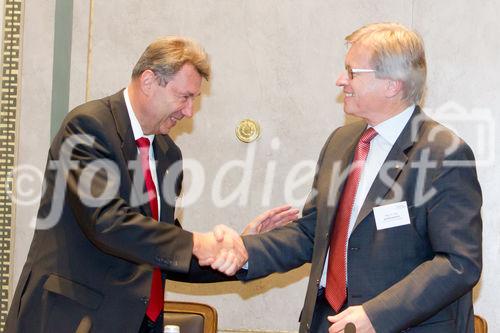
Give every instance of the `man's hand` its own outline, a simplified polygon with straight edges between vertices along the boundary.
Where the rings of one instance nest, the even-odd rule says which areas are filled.
[[[248,254],[240,235],[234,230],[224,225],[218,225],[214,228],[213,232],[216,239],[222,247],[217,256],[211,265],[212,269],[218,270],[230,276],[234,275],[248,260]]]
[[[200,266],[206,266],[210,265],[213,269],[219,270],[229,276],[233,275],[245,264],[248,259],[248,254],[245,248],[242,240],[239,234],[232,229],[224,225],[219,225],[215,227],[213,232],[205,233],[193,233],[193,254],[198,258]]]
[[[371,323],[362,306],[351,306],[342,312],[334,316],[328,316],[328,320],[334,325],[331,325],[328,332],[331,333],[343,332],[344,329],[347,324],[350,323],[354,324],[356,328],[356,333],[376,333],[376,332]]]
[[[246,226],[241,235],[251,235],[263,233],[284,225],[298,218],[299,209],[292,209],[290,205],[283,205],[269,210],[259,215]]]

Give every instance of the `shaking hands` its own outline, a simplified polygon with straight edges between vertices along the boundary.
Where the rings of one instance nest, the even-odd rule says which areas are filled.
[[[236,231],[225,225],[217,225],[212,232],[204,233],[193,233],[193,254],[198,258],[200,266],[211,266],[211,268],[230,276],[234,275],[248,260],[248,254],[241,237]],[[263,233],[284,225],[298,218],[298,210],[286,205],[271,209],[258,216],[245,227],[243,235],[247,235]]]
[[[212,232],[204,233],[193,233],[193,253],[198,259],[201,266],[210,266],[214,269],[218,270],[227,275],[232,276],[245,264],[248,259],[248,254],[240,236],[236,231],[224,225],[217,225]]]

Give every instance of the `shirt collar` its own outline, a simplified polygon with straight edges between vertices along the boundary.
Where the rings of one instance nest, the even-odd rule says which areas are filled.
[[[128,92],[128,88],[126,88],[123,92],[128,114],[130,119],[131,124],[134,136],[134,141],[138,139],[138,138],[145,137],[149,139],[150,143],[152,143],[154,139],[155,135],[153,134],[149,135],[145,135],[136,116],[131,104]]]
[[[374,127],[378,134],[384,139],[392,145],[393,145],[401,133],[405,126],[409,120],[414,110],[415,105],[413,104],[400,113],[394,116],[375,126]]]

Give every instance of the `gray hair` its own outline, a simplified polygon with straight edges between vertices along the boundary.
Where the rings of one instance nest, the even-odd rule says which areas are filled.
[[[348,44],[360,43],[367,46],[372,52],[371,64],[376,71],[377,77],[403,81],[403,97],[406,101],[414,103],[419,103],[424,93],[426,77],[426,63],[424,47],[422,38],[415,32],[398,23],[373,23],[365,26],[353,32],[345,38]]]

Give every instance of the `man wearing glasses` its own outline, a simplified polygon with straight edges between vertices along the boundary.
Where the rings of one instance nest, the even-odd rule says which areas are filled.
[[[345,114],[360,117],[361,121],[338,128],[329,137],[320,155],[311,195],[304,208],[302,218],[282,228],[260,235],[243,237],[249,256],[247,270],[239,273],[241,279],[255,279],[277,271],[284,272],[308,262],[312,263],[306,297],[300,321],[300,332],[340,332],[354,325],[357,332],[418,332],[439,333],[473,332],[472,289],[479,279],[482,266],[481,236],[482,224],[480,213],[482,198],[474,164],[474,156],[468,145],[446,128],[425,116],[418,105],[423,95],[426,76],[426,63],[422,40],[416,33],[398,23],[369,24],[346,37],[349,47],[345,60],[346,72],[341,74],[335,84],[343,89]]]

